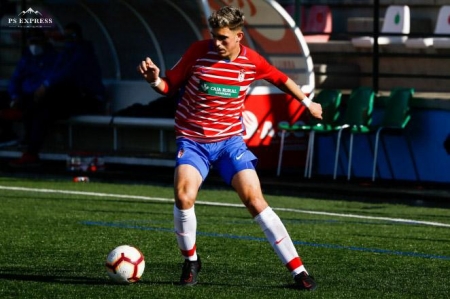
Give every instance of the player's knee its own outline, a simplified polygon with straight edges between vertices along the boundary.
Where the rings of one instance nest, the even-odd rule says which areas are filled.
[[[180,209],[187,209],[191,208],[194,204],[196,199],[197,193],[197,192],[190,191],[186,190],[176,190],[175,193],[175,202],[176,206]]]
[[[268,204],[263,197],[252,197],[254,198],[241,199],[243,203],[252,216],[254,217],[260,213],[266,208],[268,207]]]

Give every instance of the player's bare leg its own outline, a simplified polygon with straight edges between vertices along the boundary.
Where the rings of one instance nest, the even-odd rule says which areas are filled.
[[[268,207],[268,204],[264,198],[260,186],[260,182],[255,170],[250,169],[246,169],[239,172],[234,176],[231,183],[232,187],[236,190],[241,200],[248,210],[253,217],[255,217]]]

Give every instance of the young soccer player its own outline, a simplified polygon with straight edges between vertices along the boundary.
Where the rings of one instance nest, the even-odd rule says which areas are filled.
[[[255,170],[257,159],[247,147],[243,139],[244,129],[242,115],[246,93],[251,83],[257,80],[264,79],[291,95],[303,103],[314,117],[321,118],[322,110],[320,105],[311,101],[293,80],[270,64],[259,53],[239,43],[243,38],[244,15],[240,9],[232,6],[224,6],[209,17],[208,21],[211,28],[212,39],[193,43],[176,65],[161,78],[159,69],[149,57],[142,61],[137,68],[144,78],[157,92],[167,95],[183,90],[182,96],[177,108],[175,119],[175,126],[177,142],[177,152],[174,182],[175,203],[173,212],[176,237],[181,253],[185,259],[180,280],[181,285],[195,285],[202,266],[200,258],[197,253],[196,234],[197,223],[194,205],[200,187],[212,166],[216,169],[224,180],[234,188],[251,215],[260,226],[278,256],[293,276],[297,288],[305,290],[315,290],[316,283],[306,270],[283,223],[264,198],[261,189],[259,179]]]

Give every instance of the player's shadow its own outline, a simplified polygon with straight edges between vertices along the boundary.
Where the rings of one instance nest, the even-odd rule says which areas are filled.
[[[0,279],[7,280],[25,281],[42,282],[54,283],[69,284],[80,284],[95,285],[99,285],[110,284],[111,280],[107,278],[103,279],[95,278],[84,277],[68,276],[42,275],[36,274],[27,274],[21,273],[23,274],[13,273],[0,273]]]
[[[72,276],[61,276],[49,275],[29,274],[4,273],[0,273],[0,280],[26,281],[46,283],[55,283],[73,285],[119,285],[107,277],[103,279],[99,278],[80,277]],[[276,285],[264,286],[260,285],[256,286],[251,286],[239,283],[235,284],[231,283],[211,283],[206,282],[198,284],[198,287],[207,286],[216,286],[239,287],[245,286],[246,288],[265,289],[271,289],[275,288],[286,289],[295,289],[294,284],[287,284],[275,286]],[[178,282],[172,281],[157,281],[138,281],[139,284],[158,285],[170,285],[183,288]]]
[[[107,277],[103,278],[92,277],[92,278],[87,277],[67,276],[59,275],[61,276],[52,275],[26,274],[8,273],[0,273],[0,280],[25,281],[37,282],[50,283],[69,284],[74,285],[119,285]],[[150,281],[142,281],[142,280],[137,283],[160,285],[176,285],[178,282],[170,281],[160,281],[156,282]]]

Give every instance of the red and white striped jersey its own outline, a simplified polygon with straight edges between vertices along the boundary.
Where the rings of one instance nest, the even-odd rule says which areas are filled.
[[[214,48],[211,39],[193,43],[180,60],[172,69],[167,71],[165,79],[169,86],[169,91],[182,88],[183,92],[181,99],[178,105],[175,117],[175,128],[177,138],[184,137],[200,142],[215,142],[223,140],[235,135],[244,134],[245,130],[242,119],[242,113],[244,106],[244,101],[250,84],[256,80],[263,79],[277,86],[284,84],[289,79],[286,75],[267,62],[264,58],[255,51],[247,47],[241,45],[240,55],[233,61],[225,60],[219,56]]]

